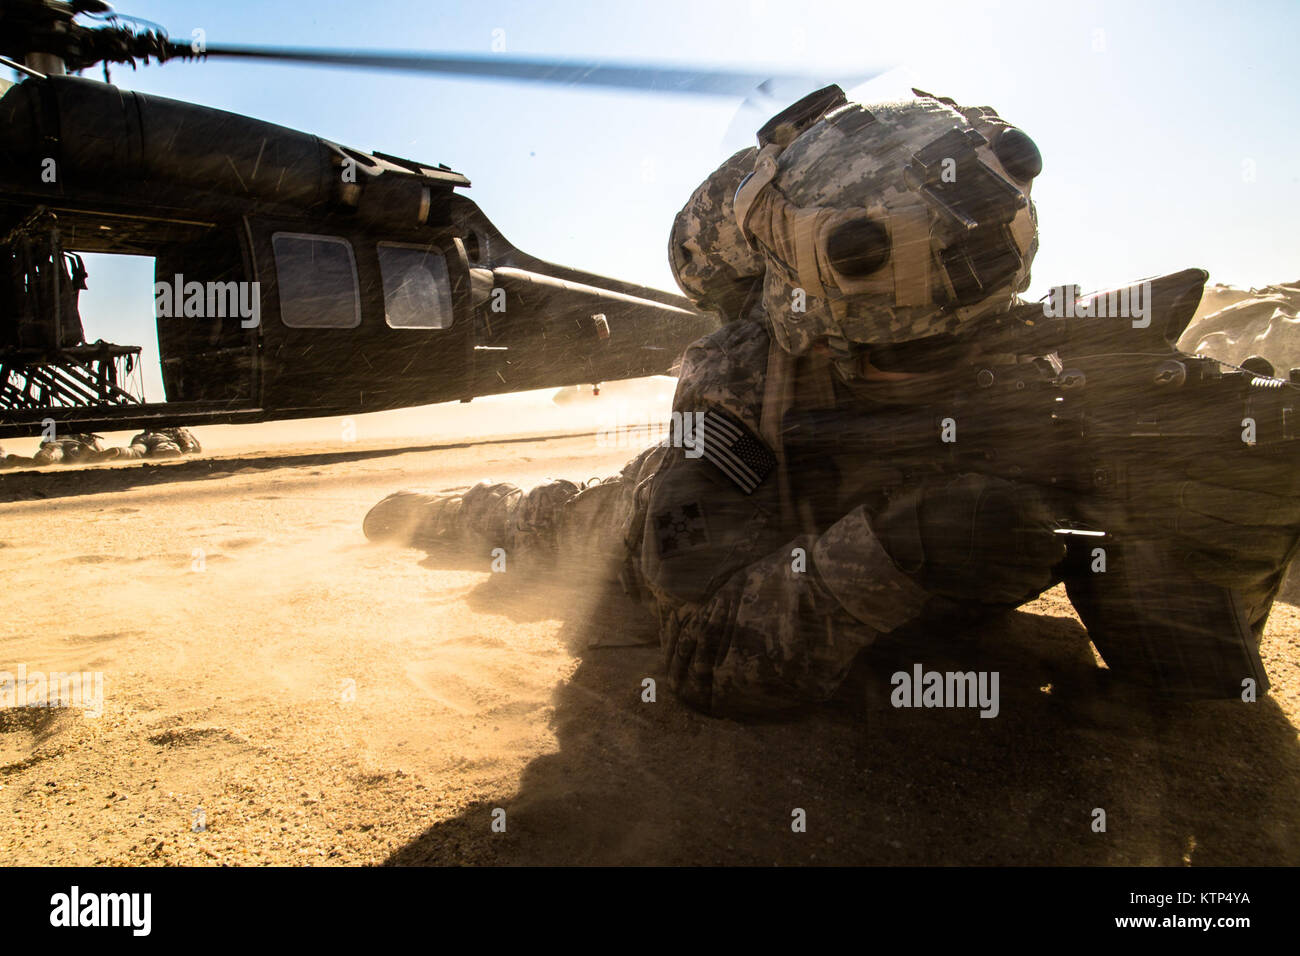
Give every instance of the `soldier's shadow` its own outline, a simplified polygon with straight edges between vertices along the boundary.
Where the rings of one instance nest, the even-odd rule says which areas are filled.
[[[514,794],[502,793],[428,829],[387,858],[390,865],[479,864],[1295,864],[1300,862],[1300,753],[1294,729],[1274,700],[1158,705],[1109,693],[1082,628],[1073,618],[1022,611],[952,633],[902,633],[871,648],[835,702],[776,719],[742,722],[699,715],[672,697],[655,646],[591,647],[618,638],[654,640],[655,626],[647,612],[611,591],[593,608],[576,581],[570,601],[551,584],[543,593],[492,579],[471,594],[471,604],[522,621],[561,616],[560,608],[584,608],[566,619],[560,636],[582,663],[556,693],[553,726],[560,749],[530,762]],[[891,676],[918,663],[928,670],[983,670],[999,672],[999,713],[986,720],[974,709],[902,709],[891,706]],[[496,807],[506,809],[505,832],[492,830]]]

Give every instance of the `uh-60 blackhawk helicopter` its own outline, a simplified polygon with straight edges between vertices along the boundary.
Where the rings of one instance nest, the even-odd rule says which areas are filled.
[[[766,78],[742,73],[580,65],[534,60],[206,46],[170,40],[163,29],[116,14],[97,0],[0,0],[0,62],[23,76],[0,95],[0,436],[31,434],[53,426],[60,433],[355,414],[541,387],[590,383],[667,372],[684,346],[717,324],[680,296],[546,262],[515,247],[460,189],[470,180],[449,168],[351,148],[315,136],[217,109],[119,89],[107,82],[109,64],[221,57],[237,57],[742,96]],[[148,404],[131,374],[140,361],[140,345],[86,342],[76,303],[86,275],[79,253],[116,253],[154,257],[157,335],[166,402]],[[103,63],[106,82],[66,74]]]

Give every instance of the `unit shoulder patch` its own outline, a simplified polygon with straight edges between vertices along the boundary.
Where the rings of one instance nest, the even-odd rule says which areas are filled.
[[[708,529],[702,506],[697,502],[689,502],[656,514],[654,518],[654,525],[659,556],[665,558],[699,549],[709,544]]]

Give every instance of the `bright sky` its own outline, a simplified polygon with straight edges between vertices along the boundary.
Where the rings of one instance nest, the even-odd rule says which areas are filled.
[[[1063,2],[921,3],[656,0],[652,2],[434,2],[430,0],[118,1],[118,10],[162,23],[179,39],[202,27],[210,43],[490,53],[496,30],[508,54],[817,72],[830,81],[889,68],[889,73],[849,94],[864,102],[903,96],[912,85],[974,105],[991,105],[1037,140],[1046,163],[1034,191],[1043,236],[1034,269],[1034,291],[1070,281],[1091,288],[1193,266],[1206,267],[1215,281],[1257,285],[1300,278],[1300,244],[1292,220],[1300,204],[1300,70],[1293,45],[1300,32],[1300,3],[1069,3]],[[516,245],[548,260],[674,290],[664,251],[672,217],[698,182],[784,102],[755,109],[736,99],[669,96],[304,67],[212,62],[113,72],[122,86],[242,112],[351,145],[449,165],[472,178],[472,197]],[[89,335],[129,341],[152,326],[151,277],[131,287],[129,311],[119,307],[141,270],[119,269],[112,275],[91,271],[94,311],[87,310]]]

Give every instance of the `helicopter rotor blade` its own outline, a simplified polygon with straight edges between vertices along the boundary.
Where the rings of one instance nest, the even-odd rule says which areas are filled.
[[[643,90],[664,93],[722,96],[747,96],[757,87],[774,79],[811,89],[825,82],[816,77],[796,74],[781,74],[647,64],[621,64],[537,58],[516,58],[497,54],[481,56],[418,53],[348,52],[328,50],[209,45],[200,55],[209,58],[233,58],[407,72],[468,76],[559,85],[578,85]],[[844,79],[847,85],[855,85],[879,75],[883,69]]]

